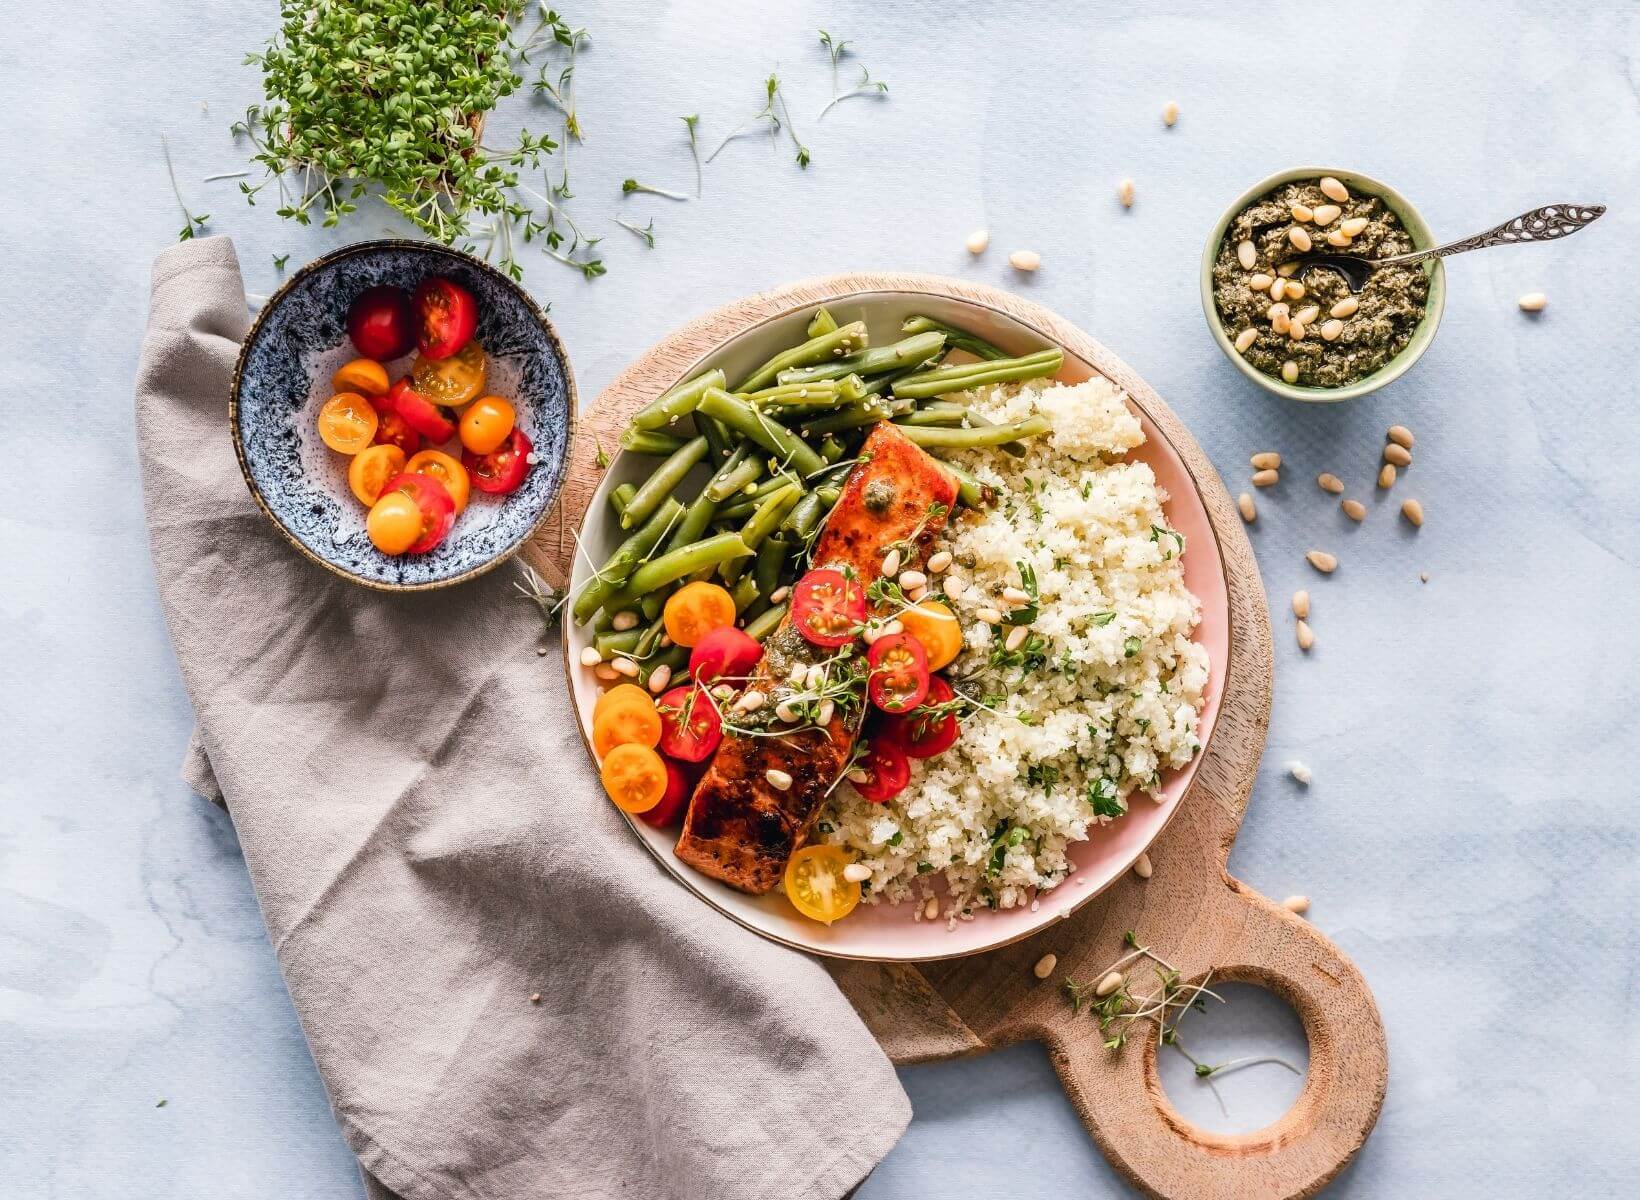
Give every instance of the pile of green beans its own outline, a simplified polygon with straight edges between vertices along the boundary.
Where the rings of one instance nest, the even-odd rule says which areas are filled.
[[[611,488],[608,499],[625,539],[573,596],[570,608],[576,623],[594,622],[594,645],[605,658],[631,658],[644,681],[663,664],[676,676],[687,669],[688,650],[667,640],[662,609],[670,592],[692,580],[720,580],[734,601],[738,620],[759,641],[777,628],[788,607],[770,599],[800,574],[872,425],[891,420],[910,440],[935,454],[989,446],[1022,455],[1024,441],[1050,431],[1041,417],[1005,424],[990,422],[955,395],[983,385],[1053,376],[1062,365],[1063,353],[1054,346],[1017,356],[963,329],[921,314],[904,319],[898,340],[874,347],[864,320],[841,322],[822,306],[807,324],[805,340],[769,358],[733,386],[723,369],[710,369],[681,382],[638,411],[620,438],[621,450],[658,459],[646,478]],[[941,467],[957,483],[958,504],[980,508],[996,501],[993,490],[959,465],[942,459]],[[691,494],[690,484],[704,469],[707,481]]]

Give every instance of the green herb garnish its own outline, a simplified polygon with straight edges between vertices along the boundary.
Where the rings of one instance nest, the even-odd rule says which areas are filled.
[[[690,114],[680,118],[686,124],[691,154],[694,165],[696,177],[696,197],[700,197],[702,193],[702,166],[697,143],[697,129],[700,119],[698,114]]]
[[[162,151],[169,180],[185,222],[178,236],[179,241],[192,240],[197,232],[203,231],[210,214],[195,215],[191,212],[183,198],[175,176],[167,139],[162,135]]]

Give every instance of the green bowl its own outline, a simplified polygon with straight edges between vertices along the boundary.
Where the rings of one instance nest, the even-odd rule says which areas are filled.
[[[1444,265],[1438,258],[1424,265],[1430,282],[1425,314],[1407,345],[1391,360],[1372,373],[1348,385],[1330,388],[1295,385],[1257,370],[1238,353],[1223,326],[1214,301],[1212,273],[1221,243],[1233,219],[1253,202],[1284,183],[1334,176],[1352,191],[1377,196],[1397,215],[1419,250],[1436,244],[1430,229],[1418,211],[1397,191],[1366,175],[1333,167],[1303,166],[1274,174],[1251,187],[1227,207],[1209,235],[1201,264],[1200,283],[1203,308],[1211,334],[1227,358],[1244,375],[1269,392],[1293,400],[1312,403],[1329,403],[1347,400],[1371,393],[1400,377],[1421,357],[1435,336],[1444,309],[1445,293]]]

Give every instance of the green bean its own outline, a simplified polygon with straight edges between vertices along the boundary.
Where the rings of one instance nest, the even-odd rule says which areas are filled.
[[[754,454],[754,447],[744,443],[733,451],[728,459],[707,484],[702,494],[716,502],[720,502],[740,492],[746,483],[754,483],[763,473],[764,465],[760,457]]]
[[[832,408],[844,401],[838,381],[824,380],[805,384],[783,384],[753,392],[741,394],[736,397],[764,411],[818,409]]]
[[[637,491],[636,485],[629,482],[616,486],[609,495],[608,500],[618,517],[623,514],[632,497]]]
[[[852,373],[836,381],[839,396],[844,402],[853,403],[861,401],[873,393],[867,383],[860,375]],[[792,385],[788,384],[783,386],[811,387],[815,384],[805,384]]]
[[[762,642],[779,627],[789,608],[789,602],[783,602],[769,608],[746,624],[744,631],[757,642]]]
[[[820,522],[823,512],[824,502],[817,491],[803,496],[791,510],[782,525],[782,530],[791,534],[800,541],[807,539]]]
[[[829,433],[872,425],[903,412],[910,411],[910,405],[896,406],[882,399],[874,399],[863,404],[847,406],[813,420],[802,422],[801,429],[805,436]]]
[[[672,588],[668,585],[652,591],[639,598],[637,602],[638,610],[644,619],[652,621],[660,617],[666,600]]]
[[[786,559],[795,547],[778,533],[764,541],[759,548],[754,570],[754,576],[759,596],[765,599],[772,594],[777,587],[780,574]]]
[[[734,603],[737,616],[745,612],[751,604],[758,600],[758,590],[754,575],[744,575],[731,587],[731,597]]]
[[[621,587],[684,511],[680,503],[668,496],[639,529],[627,537],[576,597],[571,610],[576,624],[583,624],[597,611],[607,598]]]
[[[878,395],[890,390],[892,385],[899,380],[924,369],[925,364],[916,364],[876,376],[865,384],[863,400]]]
[[[707,438],[709,449],[708,461],[717,465],[731,455],[731,439],[727,431],[717,422],[697,411],[694,415],[694,421],[697,432]]]
[[[793,466],[803,475],[822,468],[824,462],[816,452],[793,433],[719,389],[710,389],[699,403],[701,410]]]
[[[663,500],[677,489],[694,466],[706,455],[708,447],[704,436],[697,436],[682,446],[654,471],[639,487],[621,517],[622,528],[630,528],[644,520]]]
[[[644,631],[638,627],[624,631],[598,633],[593,640],[595,646],[606,661],[617,655],[629,656],[636,652]]]
[[[1045,417],[1037,416],[1009,424],[970,429],[905,426],[897,426],[909,440],[925,448],[943,448],[962,449],[997,445],[1047,433],[1053,428]]]
[[[836,320],[826,308],[823,306],[817,309],[807,328],[807,336],[811,339],[836,330],[838,326]]]
[[[833,435],[828,433],[822,442],[820,448],[820,454],[827,463],[835,463],[842,458],[846,451],[844,444]]]
[[[616,611],[633,605],[642,598],[683,577],[735,558],[747,557],[753,552],[737,533],[723,533],[688,545],[651,560],[634,571],[623,588],[605,601],[605,607]]]
[[[985,360],[1000,360],[1008,357],[1007,353],[994,345],[966,331],[922,315],[913,315],[902,322],[901,330],[905,335],[927,332],[939,332],[945,335],[947,345],[952,348],[959,349]]]
[[[694,410],[699,399],[707,387],[722,387],[727,381],[722,369],[714,369],[674,387],[636,413],[631,420],[631,425],[637,429],[652,430],[661,429]]]
[[[841,361],[854,352],[869,347],[869,337],[864,322],[856,321],[810,338],[802,344],[775,355],[736,388],[737,392],[755,391],[776,382],[781,371],[805,367],[834,360]]]
[[[686,444],[685,439],[661,432],[654,432],[630,427],[622,433],[619,442],[622,448],[635,453],[654,456],[664,456],[672,454]]]
[[[666,553],[699,540],[712,521],[717,509],[717,504],[702,492],[684,511],[665,547]]]
[[[956,482],[958,489],[958,502],[970,508],[978,508],[987,506],[995,500],[995,490],[961,466],[944,460],[936,460],[941,469]]]
[[[793,483],[768,497],[740,530],[740,537],[745,544],[755,550],[782,525],[783,520],[805,494],[801,485]],[[720,574],[728,584],[733,585],[740,579],[748,564],[744,559],[734,559],[722,564],[719,569]]]
[[[892,386],[896,397],[923,398],[967,390],[979,386],[1007,381],[1033,379],[1056,374],[1062,364],[1064,352],[1056,346],[1017,358],[944,366],[906,377]]]
[[[971,424],[977,426],[980,422],[970,422],[971,412],[965,407],[949,405],[932,405],[919,408],[899,418],[897,423],[904,426],[967,427]]]
[[[824,486],[816,490],[824,505],[828,511],[840,499],[841,489],[834,486]]]
[[[665,624],[663,615],[657,614],[648,626],[643,629],[635,647],[635,654],[641,658],[648,658],[658,649],[660,640],[665,633]]]
[[[944,334],[927,333],[913,336],[887,346],[871,348],[855,354],[810,367],[800,367],[783,370],[778,377],[780,383],[801,383],[829,379],[841,379],[850,374],[868,376],[920,365],[937,355],[944,348]]]

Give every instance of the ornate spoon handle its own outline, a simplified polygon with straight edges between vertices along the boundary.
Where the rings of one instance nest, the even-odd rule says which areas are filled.
[[[1442,258],[1476,249],[1494,246],[1554,240],[1576,232],[1600,217],[1606,210],[1604,205],[1555,204],[1534,209],[1476,235],[1434,247],[1374,261],[1371,265],[1375,268],[1390,265],[1410,264],[1433,258]]]

